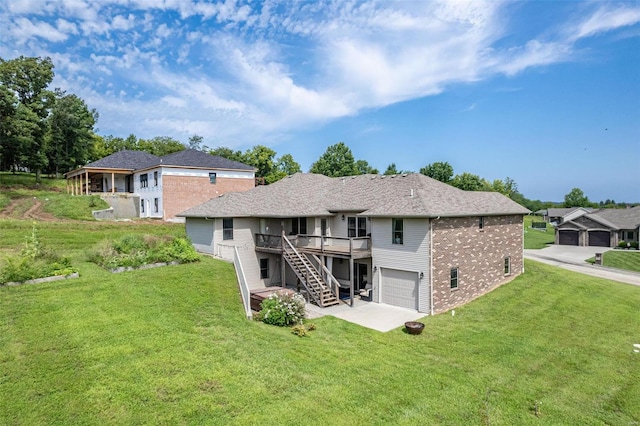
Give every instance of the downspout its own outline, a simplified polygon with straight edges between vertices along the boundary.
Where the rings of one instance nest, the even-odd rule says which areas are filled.
[[[433,220],[437,220],[441,217],[439,216],[434,219],[430,219],[430,231],[429,235],[430,241],[430,254],[429,258],[430,268],[429,276],[430,284],[430,315],[434,316],[433,296],[434,292],[433,279]]]

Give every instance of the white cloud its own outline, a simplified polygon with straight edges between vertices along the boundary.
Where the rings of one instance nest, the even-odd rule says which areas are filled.
[[[573,39],[578,39],[595,35],[619,28],[637,24],[640,20],[640,8],[624,7],[609,8],[605,7],[598,10],[587,19],[579,24],[573,31]]]
[[[67,40],[68,36],[66,33],[55,28],[46,22],[38,21],[37,20],[33,22],[27,18],[21,17],[16,19],[13,25],[9,30],[10,36],[20,44],[24,43],[33,37],[38,37],[51,42],[61,42]]]
[[[135,26],[135,17],[130,13],[127,18],[121,15],[117,15],[113,18],[111,23],[111,27],[116,30],[126,31],[129,30]]]

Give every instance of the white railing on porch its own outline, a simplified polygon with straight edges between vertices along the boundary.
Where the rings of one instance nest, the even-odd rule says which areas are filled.
[[[252,312],[250,304],[250,292],[246,280],[237,247],[233,245],[233,250],[234,254],[233,259],[235,269],[239,285],[243,303],[246,315],[249,320],[253,319],[252,318]]]

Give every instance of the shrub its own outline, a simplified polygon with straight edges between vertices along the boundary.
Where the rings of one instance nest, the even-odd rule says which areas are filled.
[[[623,240],[622,240],[618,243],[618,247],[621,248],[626,248],[627,246],[627,242]]]
[[[138,267],[147,264],[166,262],[174,262],[185,263],[199,261],[199,256],[188,239],[168,236],[128,235],[114,241],[102,241],[88,254],[88,260],[108,269],[115,269],[121,267]]]
[[[305,314],[305,301],[302,295],[295,293],[292,295],[284,291],[279,291],[274,293],[262,301],[261,306],[261,318],[264,323],[279,326],[287,326],[297,324],[301,324]]]
[[[636,241],[632,241],[630,244],[631,247],[635,249],[638,249],[639,247],[639,243]]]
[[[7,258],[3,266],[0,271],[0,283],[13,282],[22,282],[34,279],[55,276],[69,275],[76,272],[72,266],[69,258],[61,256],[54,252],[46,249],[40,241],[38,237],[36,228],[34,224],[31,234],[25,238],[25,245],[21,251],[19,256]]]
[[[296,335],[299,337],[303,337],[307,336],[308,333],[306,327],[305,329],[304,325],[296,325],[292,327],[292,334]]]

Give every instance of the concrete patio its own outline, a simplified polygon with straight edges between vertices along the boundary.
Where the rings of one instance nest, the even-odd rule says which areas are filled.
[[[340,319],[382,332],[387,332],[396,328],[403,327],[405,322],[418,320],[426,316],[427,314],[404,308],[389,305],[363,301],[359,299],[355,299],[354,307],[344,304],[323,308],[310,304],[306,305],[307,314],[308,318],[315,318],[327,315],[330,315]]]

